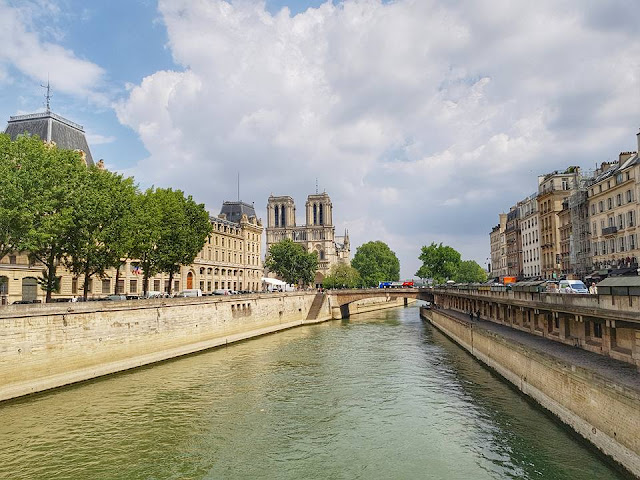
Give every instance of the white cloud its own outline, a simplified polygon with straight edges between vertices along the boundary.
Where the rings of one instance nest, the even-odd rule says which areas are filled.
[[[50,37],[57,42],[62,39],[63,33],[50,26],[39,32],[36,27],[43,22],[34,22],[34,16],[44,14],[54,16],[61,13],[56,3],[45,0],[19,2],[15,7],[9,6],[5,0],[0,0],[0,70],[6,70],[7,66],[11,66],[21,73],[41,83],[46,83],[48,78],[56,91],[87,98],[100,105],[108,105],[106,97],[99,91],[104,75],[104,70],[94,63],[77,57],[74,52],[54,43],[47,41],[42,37]]]
[[[292,17],[286,8],[272,16],[261,1],[159,0],[159,9],[169,35],[168,47],[181,71],[160,71],[142,80],[116,107],[120,121],[137,131],[150,155],[132,171],[140,182],[181,187],[216,210],[224,198],[235,198],[235,172],[241,172],[243,197],[263,208],[269,193],[293,195],[300,209],[307,194],[312,193],[316,177],[332,197],[338,229],[349,227],[354,247],[369,239],[386,238],[401,257],[404,276],[415,273],[420,245],[443,240],[482,264],[489,250],[488,235],[498,213],[535,190],[537,175],[577,162],[589,167],[598,160],[632,148],[640,103],[640,40],[631,25],[640,26],[640,13],[633,3],[620,0],[611,8],[580,0],[525,2],[477,0],[472,2],[421,0],[345,0],[336,6],[329,2]],[[612,16],[626,19],[619,27],[611,25]]]

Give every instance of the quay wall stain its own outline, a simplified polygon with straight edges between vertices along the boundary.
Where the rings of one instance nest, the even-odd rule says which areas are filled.
[[[422,314],[436,327],[482,362],[496,371],[525,394],[531,397],[578,433],[637,477],[640,475],[640,394],[632,389],[603,379],[581,368],[564,364],[553,357],[512,342],[497,334],[473,328],[471,324],[456,319],[436,310],[423,310]]]

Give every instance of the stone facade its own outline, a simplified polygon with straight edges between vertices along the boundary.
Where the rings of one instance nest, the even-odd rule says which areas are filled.
[[[562,270],[560,238],[560,224],[559,215],[562,209],[563,201],[578,189],[580,171],[579,167],[570,167],[563,172],[555,172],[539,177],[538,182],[539,186],[537,200],[540,219],[540,235],[542,266],[541,273],[543,278],[559,278]]]
[[[522,243],[522,250],[523,274],[525,278],[534,278],[541,275],[540,249],[539,232],[539,219],[536,195],[534,194],[521,202],[521,218],[520,222]]]
[[[199,288],[206,294],[219,289],[259,291],[262,287],[261,280],[263,273],[261,254],[262,232],[262,222],[253,213],[250,217],[244,212],[236,223],[226,219],[226,214],[220,214],[224,218],[210,217],[213,231],[192,265],[182,267],[180,272],[174,279],[171,291],[175,293],[183,289]],[[0,303],[9,304],[18,301],[44,301],[46,294],[37,284],[37,278],[42,274],[42,264],[30,263],[26,253],[13,253],[0,260]],[[143,276],[136,260],[127,259],[120,268],[119,275],[114,268],[109,270],[104,278],[92,278],[89,283],[88,298],[98,298],[113,294],[122,294],[130,296],[140,296],[143,292]],[[76,277],[59,265],[58,274],[61,280],[60,290],[52,295],[53,299],[69,299],[83,296],[83,276]],[[168,274],[159,274],[149,279],[148,290],[163,293],[170,291]],[[253,210],[253,206],[245,205]]]
[[[495,279],[500,280],[507,275],[507,248],[505,230],[506,228],[507,214],[501,213],[499,216],[499,221],[498,225],[494,226],[490,234],[491,256],[491,271],[490,276]]]
[[[316,252],[318,256],[318,270],[315,277],[314,282],[317,287],[321,286],[324,277],[329,273],[331,266],[342,263],[350,264],[350,245],[348,232],[343,236],[336,236],[333,221],[332,203],[327,193],[308,195],[305,207],[306,224],[297,227],[296,220],[296,209],[294,201],[290,196],[269,196],[267,210],[266,247],[268,252],[270,246],[288,238],[301,245],[309,252]]]
[[[596,173],[596,177],[588,187],[588,207],[590,211],[592,267],[597,271],[625,270],[631,273],[638,268],[638,259],[640,259],[640,247],[638,243],[638,219],[640,187],[640,156],[635,152],[625,152],[620,154],[618,162],[603,163]],[[638,133],[638,144],[640,151],[640,133]]]

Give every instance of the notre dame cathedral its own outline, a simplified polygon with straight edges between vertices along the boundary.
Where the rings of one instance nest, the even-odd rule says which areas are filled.
[[[320,287],[324,278],[329,272],[332,265],[340,263],[350,264],[350,246],[348,233],[346,230],[344,236],[336,236],[332,215],[332,204],[329,195],[324,193],[308,195],[306,205],[306,223],[302,226],[296,226],[296,208],[293,198],[289,196],[270,196],[268,200],[267,213],[266,246],[268,251],[271,245],[287,238],[303,246],[310,252],[317,251],[318,259],[318,270],[315,277],[315,287]]]

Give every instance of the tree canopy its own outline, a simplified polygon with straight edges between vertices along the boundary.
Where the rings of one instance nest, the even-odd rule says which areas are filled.
[[[362,280],[357,270],[351,266],[346,264],[335,264],[331,267],[329,275],[326,276],[323,282],[323,287],[327,289],[336,288],[355,288],[361,286]]]
[[[477,262],[469,260],[462,262],[461,254],[452,247],[432,242],[428,247],[423,245],[419,259],[424,263],[415,274],[422,279],[430,278],[436,283],[443,283],[448,280],[453,280],[460,283],[482,282],[486,281],[486,274],[482,268]]]
[[[38,281],[46,293],[46,302],[51,301],[52,293],[59,289],[58,265],[62,263],[75,275],[84,277],[84,297],[88,292],[88,283],[93,276],[104,277],[108,268],[118,268],[125,258],[139,258],[145,276],[144,289],[146,293],[149,277],[160,272],[168,272],[171,278],[183,265],[191,264],[203,246],[211,230],[208,214],[203,204],[199,204],[179,190],[153,189],[140,193],[133,180],[96,167],[87,167],[77,151],[58,149],[55,145],[43,143],[37,136],[21,135],[13,142],[8,135],[0,134],[0,258],[11,252],[25,252],[32,262],[40,262],[44,268]]]
[[[383,281],[399,281],[400,264],[398,259],[394,252],[389,248],[387,244],[381,241],[370,241],[358,247],[351,264],[358,272],[364,285],[369,287],[376,286]]]
[[[317,252],[307,252],[303,246],[295,243],[290,239],[287,238],[270,246],[265,262],[265,267],[274,272],[287,283],[292,284],[307,285],[313,281],[318,264]]]

